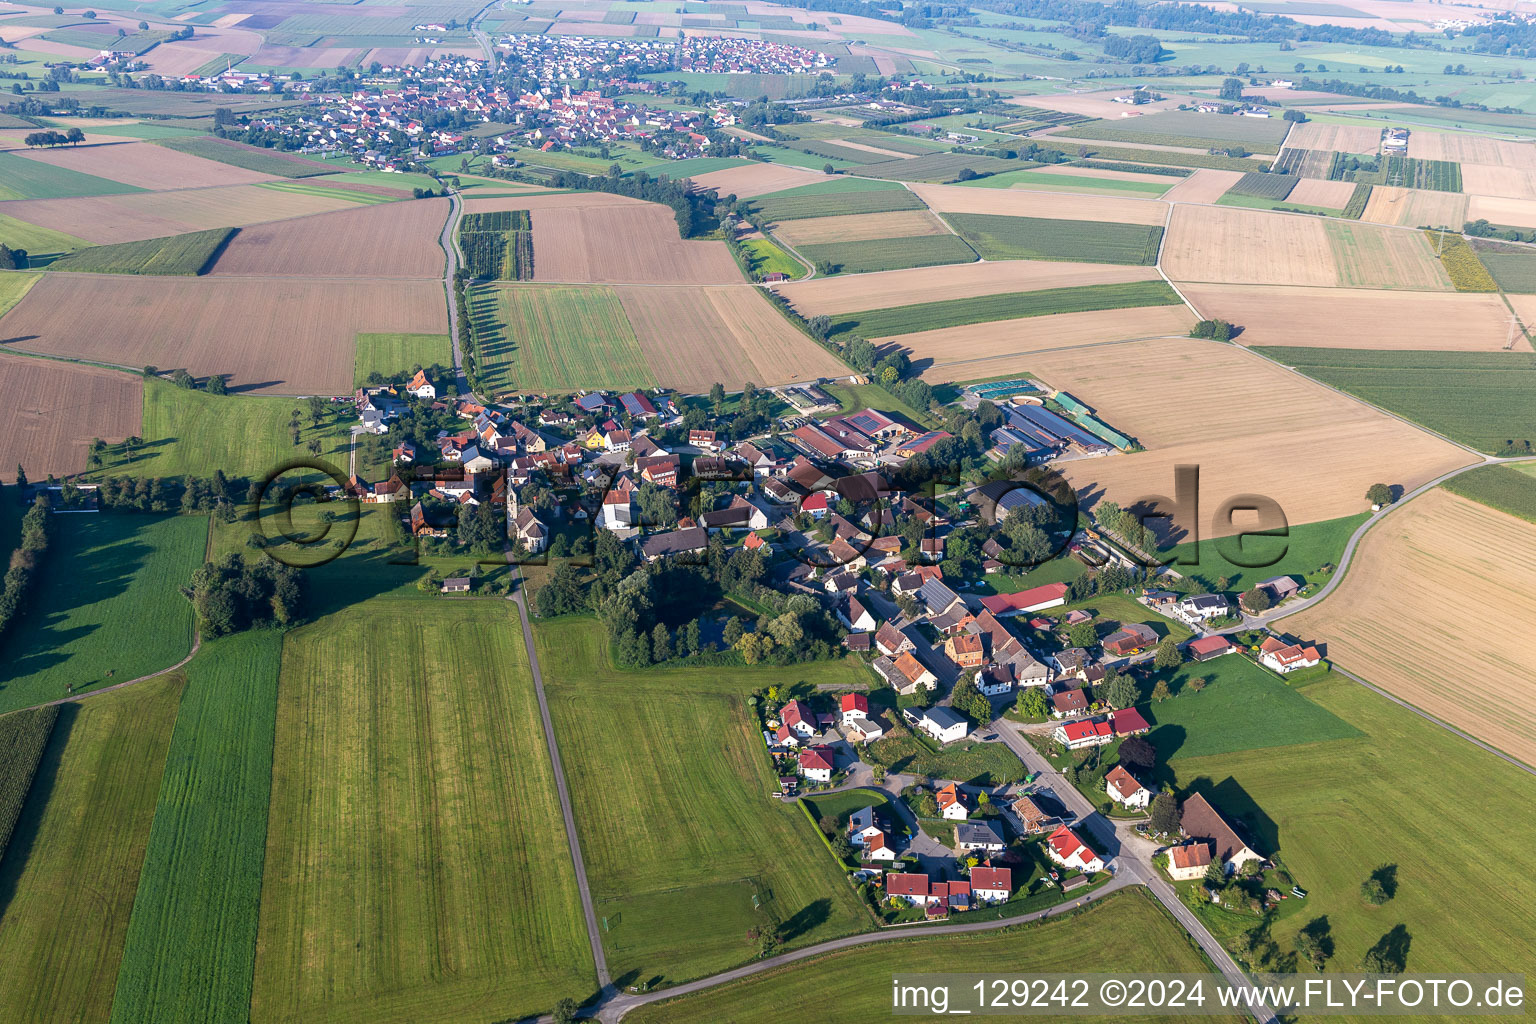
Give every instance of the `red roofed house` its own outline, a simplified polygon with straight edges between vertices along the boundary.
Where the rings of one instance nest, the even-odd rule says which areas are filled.
[[[406,387],[407,392],[417,398],[429,400],[437,398],[436,388],[426,376],[424,371],[418,370]]]
[[[981,666],[986,661],[982,637],[978,635],[961,633],[948,637],[944,643],[945,653],[958,665],[963,669],[975,668]]]
[[[815,735],[817,731],[817,721],[816,716],[806,703],[796,700],[792,700],[783,706],[781,713],[781,718],[784,724],[789,726],[800,738],[808,738]]]
[[[1118,630],[1103,640],[1102,645],[1105,652],[1117,656],[1127,656],[1135,654],[1146,648],[1156,645],[1158,640],[1157,635],[1150,627],[1142,623],[1126,623]]]
[[[1170,848],[1168,852],[1168,874],[1174,881],[1191,881],[1203,878],[1211,861],[1210,844],[1200,841]]]
[[[803,751],[799,756],[800,773],[805,778],[819,782],[830,782],[834,768],[834,754],[830,747],[818,746]]]
[[[1105,776],[1106,792],[1112,800],[1128,808],[1137,809],[1146,809],[1152,798],[1152,793],[1143,786],[1122,766],[1117,765]]]
[[[1064,867],[1083,871],[1091,874],[1104,870],[1103,860],[1066,826],[1061,825],[1047,837],[1046,854],[1051,860]]]
[[[855,717],[862,718],[867,718],[869,709],[868,699],[864,694],[854,693],[842,695],[840,705],[843,725],[848,725],[850,719]]]
[[[1117,738],[1144,733],[1150,730],[1150,726],[1139,712],[1131,707],[1111,712],[1109,716],[1114,734]]]
[[[937,792],[936,797],[942,818],[949,820],[965,820],[969,817],[964,795],[959,791],[955,783],[951,782]]]
[[[1088,702],[1084,691],[1079,688],[1073,688],[1052,695],[1051,700],[1053,718],[1069,717],[1081,714],[1087,710]]]
[[[819,520],[825,517],[829,511],[828,498],[826,492],[818,491],[806,496],[801,503],[801,510],[810,515],[812,519]]]
[[[1288,644],[1274,637],[1269,637],[1260,646],[1259,662],[1282,675],[1299,669],[1313,667],[1321,663],[1321,656],[1315,646],[1303,647],[1297,644]]]
[[[887,873],[884,878],[888,896],[901,897],[914,906],[925,906],[931,899],[929,877],[925,874]]]
[[[1004,902],[1011,896],[1011,870],[1006,868],[976,867],[971,870],[969,882],[973,896],[980,902]]]
[[[1187,649],[1192,659],[1197,662],[1202,662],[1231,653],[1236,647],[1224,636],[1214,635],[1200,638],[1189,643]]]
[[[999,617],[1038,611],[1064,604],[1068,588],[1065,583],[1053,583],[1012,594],[997,595],[982,598],[981,603],[986,610]]]
[[[1114,734],[1113,726],[1108,721],[1092,720],[1065,723],[1057,727],[1052,736],[1058,742],[1073,750],[1107,744],[1112,741]]]

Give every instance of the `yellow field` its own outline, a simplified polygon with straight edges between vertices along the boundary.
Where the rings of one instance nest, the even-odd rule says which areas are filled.
[[[1150,225],[1163,225],[1167,208],[1160,199],[1142,200],[1045,192],[1037,193],[1015,189],[990,189],[961,186],[920,184],[912,183],[909,188],[934,210],[944,213],[991,214],[1069,220],[1085,220]]]
[[[788,221],[771,226],[774,233],[793,246],[944,234],[950,229],[929,210],[907,210],[881,213],[842,215]]]
[[[1205,317],[1225,319],[1244,326],[1238,342],[1245,345],[1281,345],[1405,350],[1500,351],[1507,343],[1509,311],[1494,293],[1404,292],[1335,288],[1193,284],[1181,286],[1186,296]],[[1517,348],[1530,351],[1522,336]]]
[[[694,184],[706,188],[716,188],[721,197],[733,194],[741,198],[748,198],[792,188],[825,180],[826,176],[818,172],[796,167],[769,163],[755,163],[749,166],[736,167],[693,176]]]
[[[1368,681],[1533,765],[1536,757],[1536,649],[1528,626],[1536,612],[1536,525],[1437,488],[1392,512],[1367,534],[1338,592],[1314,609],[1284,620],[1286,630],[1327,643],[1327,656]]]
[[[1297,148],[1336,151],[1359,154],[1378,152],[1382,130],[1373,126],[1323,124],[1312,121],[1294,126],[1286,140],[1286,148]],[[1420,133],[1414,132],[1414,139]]]
[[[1455,231],[1468,219],[1468,197],[1462,194],[1384,186],[1374,186],[1361,219],[1373,223],[1414,227],[1427,225],[1434,226],[1449,226]]]
[[[1044,351],[1031,356],[1028,367],[1051,386],[1068,391],[1097,410],[1098,417],[1140,441],[1148,451],[1066,463],[1061,468],[1080,492],[1101,493],[1125,506],[1153,496],[1172,494],[1174,466],[1194,463],[1201,468],[1201,535],[1211,538],[1255,527],[1252,517],[1234,523],[1213,522],[1222,503],[1242,495],[1267,495],[1279,503],[1290,524],[1334,519],[1365,511],[1365,490],[1377,480],[1412,487],[1474,460],[1465,451],[1235,346],[1190,340],[1157,340],[1094,348],[1089,359],[1082,350]],[[1175,526],[1186,531],[1192,524],[1180,521]]]
[[[1536,195],[1536,170],[1502,165],[1464,163],[1461,167],[1463,191],[1471,195],[1483,195],[1522,199],[1529,199]]]

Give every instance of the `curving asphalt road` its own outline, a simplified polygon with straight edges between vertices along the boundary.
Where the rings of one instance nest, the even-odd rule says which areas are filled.
[[[463,367],[459,336],[459,322],[458,309],[454,293],[454,279],[459,267],[459,252],[456,238],[458,227],[463,211],[463,203],[459,193],[449,190],[450,212],[440,236],[440,244],[445,254],[445,275],[443,279],[448,312],[448,325],[451,344],[453,369],[455,376],[456,392],[461,395],[469,395],[473,398]]]

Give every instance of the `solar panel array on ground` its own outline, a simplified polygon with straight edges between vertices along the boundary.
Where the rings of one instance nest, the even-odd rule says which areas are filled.
[[[995,400],[1009,397],[1016,394],[1039,391],[1039,389],[1032,381],[1025,379],[1014,379],[973,385],[969,386],[968,390],[983,400]]]

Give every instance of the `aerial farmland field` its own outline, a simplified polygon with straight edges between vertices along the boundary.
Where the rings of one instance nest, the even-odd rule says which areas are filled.
[[[122,141],[110,143],[30,153],[27,158],[51,165],[62,170],[90,175],[144,189],[189,188],[251,184],[268,180],[272,175],[259,173],[148,142]]]
[[[325,164],[211,137],[198,136],[187,138],[170,138],[155,140],[153,144],[181,153],[253,172],[258,175],[291,178],[304,178],[327,174],[339,169]]]
[[[360,387],[375,373],[391,378],[406,374],[416,366],[451,365],[451,342],[447,335],[422,334],[390,334],[362,333],[358,335],[353,384]]]
[[[443,278],[445,257],[438,241],[449,211],[447,200],[434,199],[372,206],[279,221],[240,229],[210,271],[216,276],[275,275],[344,278]]]
[[[141,384],[135,377],[120,372],[0,352],[0,458],[5,466],[22,465],[38,478],[80,472],[87,467],[89,443],[94,436],[116,442],[140,431],[142,420]]]
[[[881,338],[942,328],[1063,313],[1181,304],[1177,294],[1161,280],[1030,291],[945,300],[842,315],[833,322],[832,333],[851,331],[868,338]]]
[[[947,215],[952,225],[987,260],[1020,259],[1063,260],[1113,264],[1150,265],[1156,262],[1163,229],[1158,226],[1081,221],[1056,221],[1025,217],[952,213]]]
[[[222,228],[162,238],[90,247],[64,256],[48,265],[51,271],[124,274],[197,276],[206,273],[235,234],[235,229]]]
[[[0,200],[53,199],[131,193],[141,191],[138,187],[62,167],[58,167],[14,153],[0,151]]]
[[[796,246],[797,251],[809,261],[828,266],[832,273],[858,274],[937,265],[975,262],[978,254],[961,238],[947,231],[907,237],[892,237]]]
[[[534,280],[547,283],[608,283],[725,284],[742,282],[742,276],[723,242],[681,239],[671,211],[662,206],[631,201],[588,204],[579,196],[551,197],[547,205],[531,204],[536,259]]]
[[[613,288],[530,285],[498,285],[476,288],[470,303],[483,375],[496,394],[521,389],[569,393],[606,384],[615,387],[652,387],[657,382]]]

